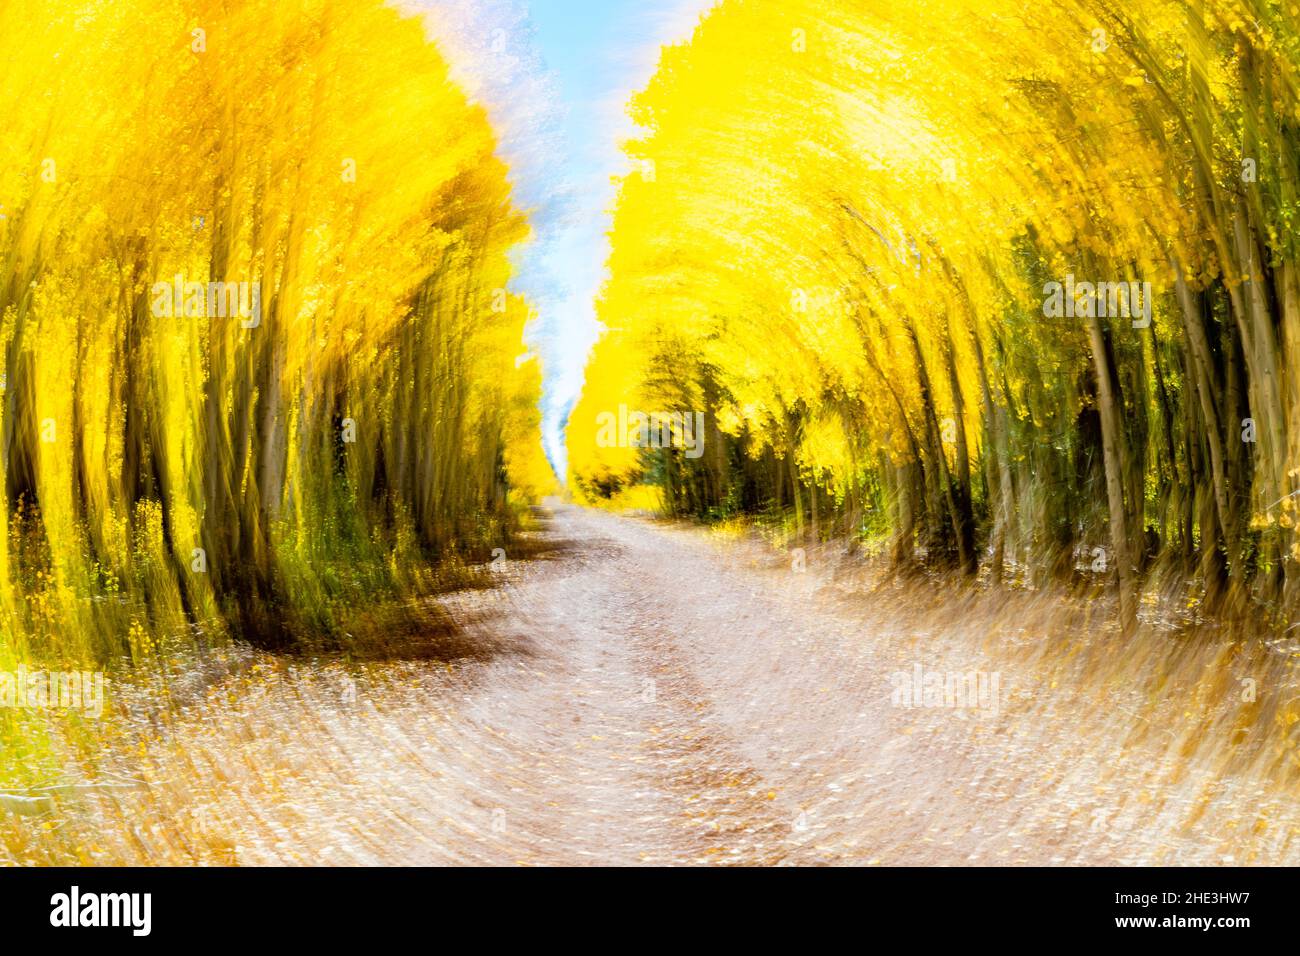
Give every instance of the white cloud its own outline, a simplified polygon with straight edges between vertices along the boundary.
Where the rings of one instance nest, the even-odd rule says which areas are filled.
[[[544,440],[553,464],[562,473],[565,466],[563,424],[582,384],[586,358],[599,333],[592,305],[606,274],[608,211],[616,192],[609,178],[628,169],[619,144],[636,133],[625,107],[631,94],[647,84],[657,67],[661,45],[688,39],[701,14],[714,5],[714,0],[682,0],[658,6],[629,0],[617,33],[604,49],[551,51],[552,56],[580,57],[600,74],[605,91],[595,104],[562,102],[556,74],[547,69],[527,5],[519,0],[403,0],[401,8],[423,15],[431,36],[452,62],[454,80],[486,108],[501,141],[502,154],[509,164],[517,203],[529,211],[535,238],[518,255],[519,273],[513,286],[532,301],[540,318],[529,331],[530,344],[541,354],[545,378],[542,403]],[[594,128],[580,131],[581,143],[563,132],[569,110],[593,110]],[[563,0],[565,14],[579,19],[583,10],[574,0]],[[609,0],[594,0],[591,6],[607,12]]]

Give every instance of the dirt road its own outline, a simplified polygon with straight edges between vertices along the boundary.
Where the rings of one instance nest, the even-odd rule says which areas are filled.
[[[1295,862],[1296,803],[1285,792],[1188,755],[1186,741],[1138,713],[1140,691],[1126,686],[1069,688],[1068,671],[1046,671],[1032,650],[1042,642],[1000,622],[996,654],[989,647],[989,595],[962,603],[939,593],[928,613],[902,613],[888,594],[850,595],[817,567],[818,555],[795,558],[688,529],[559,506],[547,521],[539,557],[498,564],[499,587],[453,594],[445,604],[475,652],[451,661],[387,663],[349,672],[330,662],[263,665],[220,688],[146,744],[140,764],[118,766],[150,785],[71,809],[61,828],[86,862],[441,864],[965,864]],[[900,706],[897,681],[921,674],[978,675],[997,698],[931,700],[932,706]]]

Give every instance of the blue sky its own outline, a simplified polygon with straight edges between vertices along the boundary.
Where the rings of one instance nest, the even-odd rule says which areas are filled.
[[[501,139],[519,204],[530,211],[535,237],[520,253],[514,290],[527,296],[540,314],[530,333],[530,344],[541,356],[544,370],[543,431],[548,454],[563,478],[562,424],[580,389],[586,356],[598,333],[592,305],[606,272],[608,213],[616,191],[611,179],[629,169],[619,144],[637,131],[625,114],[628,97],[647,83],[657,65],[661,45],[686,40],[711,0],[411,0],[403,6],[424,12],[433,36],[452,60],[455,78],[487,108]]]

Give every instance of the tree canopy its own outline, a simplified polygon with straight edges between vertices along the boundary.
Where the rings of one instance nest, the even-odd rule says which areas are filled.
[[[0,143],[0,345],[4,364],[2,428],[8,547],[0,547],[0,610],[9,634],[3,654],[147,655],[152,642],[197,621],[275,645],[304,633],[341,632],[340,611],[356,598],[405,593],[435,558],[499,542],[519,506],[547,480],[538,431],[539,368],[521,340],[530,307],[510,291],[510,250],[528,236],[486,117],[449,79],[448,66],[419,23],[374,0],[112,3],[15,0],[0,7],[0,111],[8,124]]]
[[[1292,602],[1298,571],[1292,504],[1300,460],[1300,383],[1291,372],[1300,338],[1296,255],[1299,8],[1284,2],[1051,2],[1040,4],[930,0],[912,3],[722,0],[685,43],[665,51],[656,75],[631,108],[644,134],[626,147],[635,169],[621,181],[599,314],[605,326],[568,428],[571,485],[593,501],[646,481],[662,487],[669,510],[703,516],[786,508],[800,533],[842,531],[891,541],[894,560],[1023,575],[1061,573],[1077,559],[1120,580],[1124,614],[1131,619],[1142,576],[1160,565],[1194,571],[1210,597],[1246,594]],[[705,455],[597,441],[596,415],[616,407],[707,411]]]

